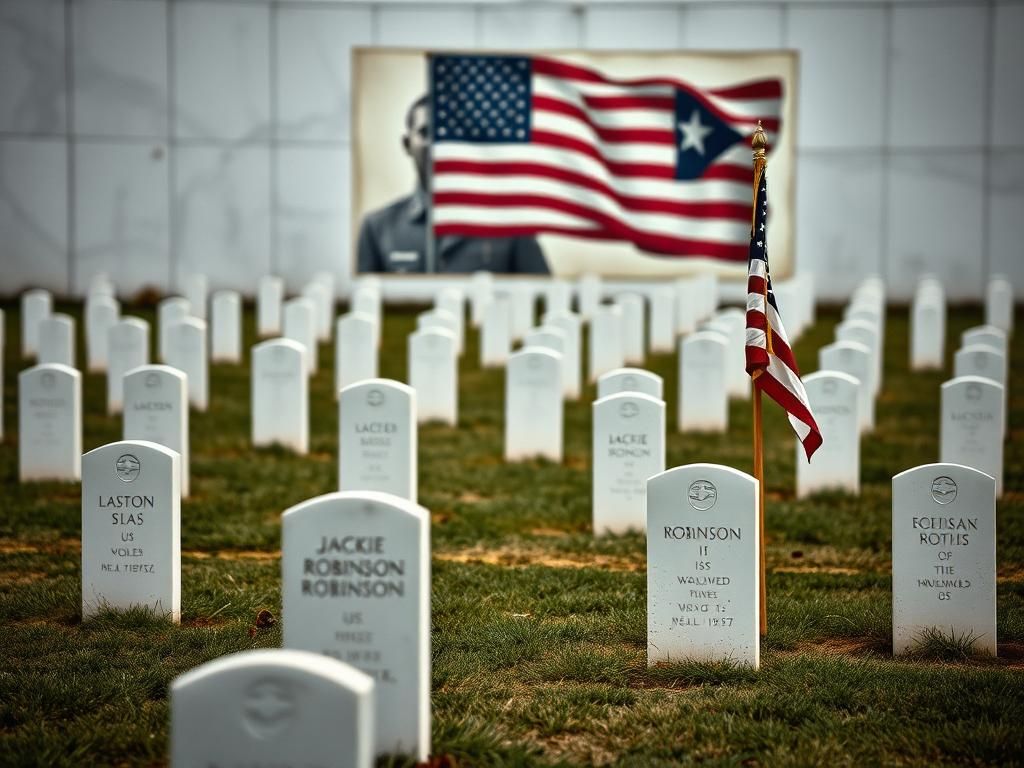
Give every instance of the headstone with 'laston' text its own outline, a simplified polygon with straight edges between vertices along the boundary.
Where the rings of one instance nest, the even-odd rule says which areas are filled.
[[[189,415],[186,374],[172,367],[163,365],[149,365],[133,369],[124,378],[125,401],[123,417],[123,440],[143,440],[160,444],[177,452],[180,458],[181,497],[188,498],[190,490]]]

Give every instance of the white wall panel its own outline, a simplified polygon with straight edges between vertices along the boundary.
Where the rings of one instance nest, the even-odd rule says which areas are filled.
[[[800,55],[800,98],[798,106],[798,142],[801,147],[879,148],[884,142],[886,11],[880,7],[862,6],[827,8],[794,6],[789,11],[786,47],[798,48]]]
[[[990,252],[989,263],[991,274],[1001,273],[1011,277],[1017,298],[1024,298],[1024,240],[1021,221],[1024,214],[1024,150],[1000,150],[992,153],[990,160],[989,221]]]
[[[944,282],[948,296],[953,299],[979,297],[983,279],[983,175],[984,153],[967,151],[958,152],[917,152],[892,155],[888,172],[890,189],[888,260],[886,264],[886,280],[890,298],[909,299],[921,273],[933,272]]]
[[[68,289],[67,146],[62,139],[0,139],[0,260],[2,276],[0,290],[15,292],[30,287],[41,287],[62,293]]]
[[[951,147],[980,146],[985,143],[985,115],[987,52],[985,45],[988,21],[986,4],[913,7],[897,6],[892,9],[892,66],[889,104],[891,145],[899,147]]]
[[[174,30],[175,136],[182,138],[241,140],[266,137],[270,131],[270,9],[265,5],[178,2],[173,5]]]
[[[749,5],[730,5],[719,7],[705,6],[683,7],[683,47],[690,49],[721,49],[751,51],[780,48],[782,44],[782,5],[761,3]]]
[[[269,271],[271,260],[271,223],[270,154],[265,146],[233,148],[187,146],[175,148],[174,201],[175,284],[180,284],[183,277],[193,271],[207,274],[210,289],[229,288],[250,292],[255,291],[259,277]]]
[[[386,5],[379,6],[377,13],[377,35],[376,44],[388,46],[412,46],[438,49],[448,46],[473,46],[476,42],[476,12],[474,7],[467,5],[427,5],[411,6],[390,7]]]
[[[74,93],[74,129],[80,135],[167,137],[168,131],[167,6],[162,0],[89,0],[72,6],[73,29]]]
[[[482,7],[479,11],[480,45],[487,48],[496,48],[514,51],[535,49],[576,48],[580,45],[582,34],[581,18],[582,10],[570,5],[547,7],[510,5],[512,6]]]
[[[995,146],[1024,146],[1024,85],[1021,78],[1024,71],[1024,4],[995,5],[994,11],[994,59],[992,93],[993,101],[991,140]]]
[[[350,214],[350,153],[348,148],[304,147],[280,147],[277,157],[278,197],[277,202],[277,239],[275,272],[285,277],[288,290],[297,292],[317,271],[326,270],[336,274],[340,284],[348,281],[351,273]]]
[[[75,292],[84,293],[91,276],[99,272],[107,273],[121,295],[129,295],[146,286],[167,287],[170,272],[169,241],[168,161],[165,147],[140,143],[80,142],[75,147],[74,194],[76,205],[74,232],[76,271]]]
[[[645,7],[631,4],[627,6],[604,7],[600,5],[592,5],[587,8],[583,18],[583,44],[586,48],[617,50],[673,50],[681,47],[682,12],[679,8],[661,5]]]
[[[318,140],[339,141],[348,139],[350,130],[350,104],[352,47],[372,43],[372,13],[369,8],[317,7],[285,7],[277,13],[277,68],[276,75],[277,105],[276,128],[278,138],[290,140]]]
[[[37,134],[59,134],[66,131],[66,97],[64,3],[60,0],[4,0],[0,5],[0,131]]]
[[[822,298],[837,300],[846,298],[863,278],[870,274],[882,272],[882,232],[884,167],[881,153],[866,150],[861,152],[800,151],[797,163],[797,235],[798,271],[810,270],[816,276],[815,289]]]

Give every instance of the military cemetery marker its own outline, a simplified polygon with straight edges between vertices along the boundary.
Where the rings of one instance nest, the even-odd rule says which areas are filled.
[[[193,273],[185,276],[182,285],[182,296],[189,301],[190,308],[189,315],[205,321],[207,317],[207,305],[208,283],[206,275],[197,273]]]
[[[835,334],[836,341],[857,342],[867,347],[871,356],[870,380],[866,382],[873,395],[877,395],[880,390],[881,379],[880,374],[880,355],[879,326],[862,320],[849,320],[841,323],[836,327]]]
[[[169,328],[192,315],[190,302],[184,298],[175,296],[166,298],[159,302],[157,309],[158,346],[158,357],[161,362],[167,362],[166,334]]]
[[[145,365],[128,372],[124,378],[123,440],[142,440],[162,445],[178,453],[180,458],[180,482],[182,499],[190,495],[189,417],[187,376],[181,370],[165,365]]]
[[[115,300],[106,296],[98,296],[87,299],[85,313],[87,367],[90,372],[103,372],[107,370],[109,330],[118,320],[120,316],[120,304]]]
[[[311,376],[318,370],[318,355],[316,319],[316,308],[314,302],[307,297],[291,299],[285,303],[283,309],[283,337],[295,341],[304,348],[304,364],[307,375]]]
[[[282,328],[282,306],[284,294],[284,283],[280,277],[269,275],[260,278],[257,297],[257,336],[262,337],[278,336],[281,332]]]
[[[590,327],[589,362],[588,374],[590,382],[594,382],[604,373],[624,366],[625,362],[623,331],[622,308],[616,305],[599,305],[589,320]]]
[[[623,349],[624,359],[627,364],[643,364],[645,357],[645,302],[643,297],[634,293],[625,293],[617,296],[615,302],[622,310],[623,336]]]
[[[1006,358],[1000,354],[996,348],[982,344],[975,344],[961,348],[954,354],[954,377],[969,376],[977,376],[989,379],[1003,387],[1003,398],[1004,436],[1008,423],[1008,367]]]
[[[726,432],[728,425],[728,406],[725,369],[729,347],[728,340],[720,334],[708,331],[701,331],[682,338],[679,345],[679,386],[677,427],[679,432]]]
[[[524,335],[534,324],[535,298],[532,287],[525,285],[512,285],[509,290],[509,295],[511,302],[511,327],[513,340],[520,340]]]
[[[385,379],[372,378],[352,384],[341,390],[339,406],[339,491],[379,491],[417,502],[417,460],[418,448],[415,389],[402,383]]]
[[[535,347],[546,348],[564,356],[566,352],[567,342],[564,332],[559,328],[551,326],[539,326],[528,330],[523,339],[523,348]]]
[[[177,622],[180,616],[180,459],[177,453],[164,446],[146,441],[122,441],[104,445],[85,454],[83,458],[82,501],[82,618],[88,618],[104,608],[125,609],[135,606],[146,607]]]
[[[165,360],[168,365],[184,372],[187,376],[189,402],[192,407],[201,412],[207,411],[209,396],[207,342],[207,325],[205,321],[193,317],[189,317],[169,327],[164,337],[166,345]]]
[[[381,341],[381,332],[383,317],[382,298],[379,286],[374,283],[361,282],[353,294],[350,312],[368,315],[374,318],[376,333],[376,343],[379,348]]]
[[[676,310],[675,304],[676,298],[675,290],[670,286],[660,286],[652,292],[650,300],[649,325],[649,348],[652,353],[671,353],[674,349],[675,336]]]
[[[592,500],[594,533],[621,533],[629,530],[646,531],[645,499],[648,479],[665,471],[665,404],[659,399],[637,392],[617,392],[593,402]]]
[[[994,326],[983,325],[974,327],[963,332],[961,339],[961,343],[963,347],[971,346],[979,344],[989,346],[995,349],[1008,360],[1009,356],[1008,338],[1005,332]]]
[[[378,374],[378,351],[376,343],[377,332],[375,320],[371,315],[360,313],[349,313],[338,318],[336,322],[335,345],[335,395],[348,386],[364,380],[376,378]]]
[[[510,356],[506,369],[505,400],[505,441],[504,456],[507,461],[513,461],[541,457],[560,463],[563,452],[563,421],[562,364],[563,356],[551,350],[537,347],[529,347]]]
[[[483,368],[502,367],[507,360],[511,346],[511,308],[509,300],[503,296],[495,295],[492,299],[483,309],[480,339],[480,363]]]
[[[236,291],[223,290],[214,292],[211,303],[211,341],[210,358],[213,362],[236,363],[241,362],[242,331],[241,327],[242,319],[241,298]]]
[[[123,377],[129,371],[150,362],[149,323],[136,317],[124,317],[110,328],[108,335],[107,393],[107,414],[116,414],[122,410],[123,398]]]
[[[1003,480],[1003,440],[1004,418],[1002,412],[1004,399],[1002,386],[989,379],[973,376],[962,376],[941,384],[940,461],[972,467],[996,478],[996,497],[1002,496]]]
[[[1014,317],[1013,286],[1007,279],[1001,276],[993,276],[989,281],[986,289],[985,310],[985,323],[998,328],[1005,332],[1008,336],[1012,333]]]
[[[597,312],[602,300],[602,285],[600,276],[592,274],[584,274],[579,278],[578,297],[578,313],[584,322],[589,322]]]
[[[39,323],[52,313],[52,296],[49,291],[42,289],[33,289],[23,293],[21,297],[21,323],[22,357],[35,357],[37,353],[39,340]]]
[[[563,333],[565,338],[565,349],[562,368],[563,386],[566,399],[575,400],[579,398],[582,385],[582,332],[580,316],[571,312],[547,312],[543,318],[544,325],[560,329]]]
[[[330,340],[331,326],[333,319],[333,299],[330,286],[324,282],[315,279],[302,288],[302,297],[309,299],[313,308],[313,318],[314,332],[317,342],[325,342]]]
[[[430,551],[429,512],[405,498],[374,492],[344,492],[316,497],[286,510],[282,518],[282,604],[285,648],[316,652],[344,661],[372,677],[376,683],[376,755],[405,754],[424,762],[430,750]]]
[[[457,340],[459,353],[461,355],[465,345],[465,296],[461,290],[453,288],[442,289],[438,295],[435,304],[436,308],[448,312],[454,320],[454,326],[450,329],[455,332]]]
[[[457,341],[453,332],[439,327],[427,327],[410,334],[408,338],[408,358],[409,384],[416,391],[418,423],[438,421],[454,426],[457,422],[458,404],[458,376],[456,347]]]
[[[619,368],[603,374],[597,381],[597,398],[602,398],[622,392],[636,392],[645,394],[658,400],[663,400],[663,381],[661,377],[646,370],[635,368]]]
[[[494,297],[494,285],[493,276],[490,272],[478,271],[471,276],[469,294],[471,323],[473,327],[479,328],[483,324],[484,311]]]
[[[74,319],[69,315],[58,313],[54,313],[41,320],[38,326],[38,342],[37,363],[54,363],[68,366],[72,368],[76,367],[75,350],[75,326]]]
[[[868,384],[872,375],[872,361],[870,349],[859,342],[835,342],[819,349],[819,368],[828,371],[838,371],[852,376],[862,385],[858,387],[858,413],[861,434],[874,429],[875,415],[875,396]]]
[[[254,446],[282,445],[300,454],[308,453],[309,429],[309,406],[308,383],[305,368],[305,347],[290,339],[279,338],[266,341],[254,346],[252,352],[252,400],[251,404],[252,440]]]
[[[796,441],[796,482],[797,498],[803,498],[814,493],[827,490],[839,490],[857,494],[860,487],[860,443],[858,391],[861,385],[857,379],[847,374],[836,371],[819,371],[803,378],[809,402],[824,442],[816,451],[811,462],[807,460],[803,445]]]
[[[945,298],[940,292],[923,288],[916,294],[911,311],[911,356],[910,365],[912,370],[941,369],[944,361],[946,313]]]
[[[732,468],[713,464],[693,464],[671,469],[649,479],[647,489],[648,663],[651,667],[659,662],[704,661],[728,661],[757,668],[759,664],[759,557],[758,488],[756,479]]]
[[[723,333],[729,341],[725,369],[726,385],[730,398],[749,399],[751,394],[751,380],[745,369],[746,317],[744,312],[736,308],[730,308],[719,311],[707,327]]]
[[[218,658],[175,678],[170,689],[171,731],[171,768],[216,768],[222,766],[257,768],[308,768],[334,766],[369,768],[373,765],[374,681],[348,664],[306,652],[276,649],[248,651]]]
[[[971,638],[974,651],[996,656],[996,608],[995,483],[992,476],[960,464],[938,463],[915,467],[892,478],[892,533],[893,653],[899,655],[912,650],[930,629],[957,638]]]
[[[678,279],[674,285],[676,297],[675,302],[676,313],[675,318],[675,331],[677,336],[685,335],[694,332],[697,326],[699,307],[699,298],[697,294],[697,285],[693,279]]]
[[[569,283],[564,280],[558,279],[553,279],[548,284],[545,295],[544,314],[546,315],[555,314],[572,311],[572,289]]]
[[[68,366],[59,364],[40,364],[20,372],[18,376],[18,409],[19,429],[18,438],[19,478],[21,482],[51,480],[74,482],[81,478],[82,431],[82,384],[80,372]]]
[[[461,356],[463,348],[459,332],[459,321],[451,312],[445,309],[437,308],[421,313],[417,317],[417,329],[430,329],[437,328],[448,331],[454,336],[456,344],[456,355]]]

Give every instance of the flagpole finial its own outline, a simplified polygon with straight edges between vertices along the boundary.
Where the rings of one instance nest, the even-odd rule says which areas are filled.
[[[752,140],[753,156],[754,160],[764,160],[767,143],[767,136],[759,119],[757,128],[753,135]]]

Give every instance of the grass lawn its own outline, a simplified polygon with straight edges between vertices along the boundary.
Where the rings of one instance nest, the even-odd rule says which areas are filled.
[[[967,659],[955,642],[934,641],[913,660],[891,659],[890,478],[899,471],[938,459],[939,386],[948,374],[908,372],[908,314],[897,308],[888,313],[885,384],[877,405],[877,431],[863,443],[861,496],[825,495],[798,502],[794,498],[794,438],[779,408],[765,402],[769,632],[762,642],[762,670],[696,663],[646,668],[645,539],[639,534],[595,539],[590,531],[590,417],[593,386],[565,410],[565,463],[502,463],[503,372],[479,370],[476,333],[470,333],[461,366],[459,429],[431,426],[420,429],[420,501],[432,516],[433,751],[465,765],[687,764],[842,765],[967,765],[1024,763],[1024,400],[1024,334],[1018,332],[1011,349],[1010,433],[1006,447],[1006,492],[997,513],[999,659]],[[18,484],[16,376],[22,367],[17,303],[7,302],[4,378],[4,439],[0,449],[0,766],[164,765],[168,759],[168,686],[175,676],[225,653],[281,645],[280,622],[255,621],[262,609],[280,618],[280,512],[299,501],[336,489],[337,412],[333,395],[333,349],[321,347],[320,371],[311,384],[311,452],[305,457],[250,447],[248,351],[254,341],[254,314],[245,312],[246,365],[212,367],[210,411],[191,415],[192,497],[182,504],[182,624],[177,627],[139,611],[80,621],[80,488],[69,484]],[[728,435],[680,435],[674,431],[677,395],[676,356],[650,357],[648,367],[664,377],[668,404],[667,466],[713,461],[751,472],[751,403],[732,402]],[[84,450],[120,439],[122,419],[105,416],[105,377],[84,376]],[[386,317],[380,374],[405,381],[406,335],[415,327],[415,310],[395,309]],[[817,369],[817,348],[831,341],[839,311],[825,309],[795,347],[804,374]],[[948,324],[947,372],[962,329],[982,322],[979,308],[952,309]],[[77,317],[83,357],[81,307],[57,306]],[[154,323],[152,308],[125,308]]]

